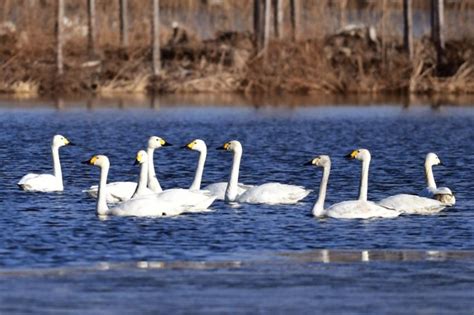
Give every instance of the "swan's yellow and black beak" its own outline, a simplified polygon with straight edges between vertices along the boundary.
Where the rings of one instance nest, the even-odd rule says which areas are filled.
[[[65,138],[64,139],[64,144],[67,145],[75,146],[76,144],[72,142]]]
[[[187,149],[193,150],[193,148],[195,145],[196,144],[195,141],[193,141],[183,146],[182,148]]]
[[[216,150],[223,150],[227,151],[229,149],[230,145],[230,143],[228,142],[226,143],[222,146],[216,148]]]
[[[353,151],[345,156],[345,158],[350,160],[355,159],[358,153],[358,150],[353,150]]]
[[[163,139],[160,139],[160,142],[161,146],[172,146],[172,144]]]
[[[308,166],[314,165],[314,160],[316,159],[313,159],[309,161],[303,164],[303,165]]]
[[[142,155],[139,153],[138,153],[135,160],[133,165],[137,165],[141,164],[142,159]]]
[[[97,159],[97,156],[93,156],[91,159],[84,161],[80,162],[83,164],[94,165]]]

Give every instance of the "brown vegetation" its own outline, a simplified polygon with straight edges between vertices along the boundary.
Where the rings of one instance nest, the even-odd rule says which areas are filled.
[[[256,52],[252,32],[251,1],[162,1],[162,23],[160,36],[163,72],[155,79],[151,74],[149,1],[129,0],[130,22],[130,45],[124,48],[119,46],[118,21],[118,8],[117,1],[97,1],[98,21],[98,39],[96,55],[91,56],[87,50],[87,40],[85,24],[85,1],[67,0],[66,17],[65,73],[59,78],[55,73],[53,0],[31,1],[6,1],[0,5],[0,14],[4,22],[0,24],[0,93],[29,94],[91,94],[110,95],[118,93],[143,93],[147,91],[164,93],[229,92],[258,93],[371,93],[394,92],[419,93],[474,93],[474,34],[470,33],[474,28],[467,12],[474,15],[471,1],[447,2],[452,13],[459,16],[458,24],[448,23],[446,48],[443,58],[438,63],[436,52],[427,35],[416,38],[413,60],[409,59],[402,48],[401,27],[397,27],[401,4],[390,1],[363,1],[325,0],[323,5],[314,5],[312,1],[303,1],[306,15],[313,17],[302,21],[301,34],[295,43],[289,39],[289,29],[284,29],[282,38],[272,40],[267,52]],[[377,30],[375,39],[369,35],[370,27],[363,26],[350,31],[339,31],[346,21],[348,12],[339,9],[361,10],[360,19]],[[427,1],[414,1],[415,9],[425,11]],[[171,28],[174,21],[179,21],[179,28]],[[11,27],[11,15],[16,18]]]

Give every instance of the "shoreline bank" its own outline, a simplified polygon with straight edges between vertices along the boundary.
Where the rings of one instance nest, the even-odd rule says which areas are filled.
[[[125,94],[149,94],[237,93],[245,95],[278,95],[285,94],[300,95],[323,94],[334,95],[363,94],[373,95],[389,93],[423,95],[450,94],[474,94],[474,40],[468,39],[447,41],[443,58],[438,62],[435,48],[428,38],[423,38],[415,43],[414,57],[410,60],[397,40],[383,41],[371,37],[367,29],[361,28],[347,32],[341,32],[318,39],[295,42],[289,41],[273,41],[266,52],[257,52],[250,32],[219,32],[214,39],[198,41],[192,40],[164,45],[161,50],[162,70],[158,78],[151,75],[151,52],[148,46],[131,47],[127,50],[117,47],[107,47],[93,56],[89,56],[85,47],[81,41],[70,42],[65,49],[65,73],[59,77],[55,74],[54,50],[22,47],[13,33],[0,50],[0,60],[4,60],[0,74],[0,94],[15,95],[20,97],[37,96],[97,96],[104,97]]]

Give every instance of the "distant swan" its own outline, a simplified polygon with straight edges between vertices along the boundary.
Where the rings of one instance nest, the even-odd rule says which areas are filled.
[[[106,199],[107,203],[117,203],[131,199],[137,188],[137,183],[130,181],[111,182],[107,184],[107,192]],[[158,192],[162,191],[161,187],[156,177],[155,170],[153,164],[153,156],[154,150],[164,146],[169,146],[170,144],[160,137],[151,136],[148,141],[147,152],[149,161],[148,164],[149,169],[148,172],[148,181],[149,193]],[[84,191],[93,198],[97,198],[98,186],[94,185]],[[143,190],[147,190],[146,186]]]
[[[382,206],[389,208],[394,209],[403,213],[410,214],[432,214],[437,213],[444,209],[447,206],[437,200],[432,199],[409,194],[399,194],[382,199],[377,203]]]
[[[89,160],[82,163],[98,166],[101,168],[100,180],[98,194],[96,209],[98,216],[105,216],[113,215],[122,216],[175,216],[188,211],[190,206],[196,206],[196,204],[190,205],[184,200],[178,200],[174,198],[169,198],[168,194],[157,194],[141,196],[141,192],[147,180],[148,164],[148,158],[146,152],[142,150],[137,153],[136,161],[141,164],[140,177],[137,192],[137,196],[127,201],[121,203],[114,207],[109,209],[106,200],[107,187],[106,182],[110,163],[107,157],[103,155],[98,155],[94,156]],[[201,204],[202,208],[207,205]]]
[[[434,153],[427,153],[425,160],[425,174],[427,185],[427,187],[421,192],[421,196],[435,199],[439,201],[448,206],[452,206],[455,205],[456,199],[454,195],[450,189],[446,187],[437,187],[434,177],[432,167],[434,165],[442,165],[442,164],[438,156]]]
[[[207,148],[206,144],[203,140],[199,139],[195,139],[186,145],[185,148],[196,151],[200,153],[194,179],[189,189],[192,190],[200,190],[203,172],[207,154]],[[217,200],[225,200],[225,193],[227,186],[227,182],[218,182],[206,186],[202,190],[208,191],[215,196]],[[238,183],[237,189],[237,193],[240,195],[252,186]]]
[[[381,218],[392,218],[396,217],[401,213],[377,205],[373,202],[367,201],[367,193],[368,171],[370,160],[370,155],[361,154],[359,157],[357,154],[352,153],[348,156],[351,158],[363,159],[363,167],[361,183],[361,191],[359,200],[344,201],[333,205],[326,209],[324,207],[326,192],[331,166],[331,161],[328,155],[322,155],[315,158],[306,164],[309,165],[314,165],[319,167],[323,167],[323,176],[322,176],[318,198],[312,210],[313,215],[317,217],[329,217],[341,219],[358,219]]]
[[[38,174],[30,173],[22,177],[18,183],[18,186],[25,191],[44,192],[64,191],[61,166],[59,156],[59,148],[63,146],[70,145],[75,145],[67,139],[61,135],[55,135],[52,140],[51,148],[53,160],[54,175],[48,174]]]
[[[294,204],[308,195],[311,190],[308,190],[301,186],[290,185],[277,183],[268,183],[251,187],[241,194],[239,194],[238,185],[238,180],[240,164],[242,153],[242,147],[239,141],[234,140],[224,144],[220,149],[233,152],[233,161],[231,173],[225,194],[225,200],[229,202],[233,202],[257,204]]]

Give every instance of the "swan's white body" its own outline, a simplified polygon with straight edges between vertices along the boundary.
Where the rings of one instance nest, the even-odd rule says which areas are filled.
[[[323,155],[316,158],[311,161],[310,164],[322,167],[324,169],[319,191],[319,195],[317,200],[313,207],[312,212],[315,217],[330,217],[340,219],[360,219],[383,218],[393,218],[399,216],[399,212],[378,205],[371,201],[367,201],[368,179],[368,171],[370,160],[370,154],[367,156],[364,152],[359,156],[355,155],[350,158],[355,158],[362,159],[363,163],[359,200],[344,201],[333,205],[325,209],[324,205],[326,194],[327,185],[330,173],[331,163],[329,156]]]
[[[217,201],[218,200],[225,200],[225,191],[226,193],[228,183],[226,182],[217,182],[219,183],[214,183],[206,186],[202,189],[208,191],[213,195],[216,196]],[[253,185],[247,185],[240,183],[238,183],[237,188],[237,195],[241,195],[247,191],[248,189],[253,187]]]
[[[133,195],[137,188],[137,182],[131,182],[123,181],[121,182],[113,182],[107,184],[107,193],[106,197],[107,203],[117,203],[125,201],[131,199]],[[98,185],[93,185],[88,189],[83,191],[93,198],[97,198],[98,194]]]
[[[178,188],[165,190],[157,195],[156,195],[160,200],[164,200],[170,202],[177,202],[181,203],[184,208],[184,212],[205,212],[209,211],[208,209],[215,200],[215,196],[205,191],[192,191],[188,189]]]
[[[441,164],[439,157],[434,153],[427,153],[425,160],[425,174],[427,185],[427,187],[422,191],[420,195],[424,197],[429,198],[435,199],[448,206],[452,206],[455,205],[456,199],[453,193],[449,188],[445,187],[437,187],[434,177],[433,173],[432,166]]]
[[[100,167],[101,171],[96,210],[98,215],[103,216],[113,215],[122,216],[175,216],[187,211],[193,211],[198,208],[201,209],[210,205],[209,200],[214,198],[207,199],[205,204],[203,195],[196,193],[195,199],[190,200],[190,195],[193,192],[188,191],[184,194],[175,190],[170,190],[158,194],[148,195],[141,195],[147,192],[146,188],[147,180],[148,166],[147,155],[145,151],[139,151],[137,158],[141,165],[140,178],[135,196],[131,199],[121,203],[112,208],[108,208],[106,200],[107,186],[106,184],[108,172],[110,165],[108,158],[102,155],[97,155],[90,159],[87,163],[92,165],[96,165]],[[202,198],[197,201],[196,198]]]
[[[399,194],[382,199],[377,204],[408,214],[419,214],[424,215],[437,213],[443,210],[446,206],[446,204],[434,199],[408,194]],[[425,170],[428,183],[429,186],[435,187],[434,178],[431,169],[432,163],[441,163],[435,154],[429,153],[425,162]]]
[[[202,139],[196,139],[191,142],[184,147],[199,152],[199,158],[195,174],[194,179],[189,189],[194,191],[198,191],[201,189],[201,185],[204,167],[206,161],[207,153],[207,145]],[[216,196],[216,200],[225,200],[225,192],[227,188],[227,182],[219,182],[208,185],[202,189],[205,191],[209,191],[212,195]],[[239,183],[237,187],[238,193],[239,195],[243,193],[252,186]]]
[[[51,148],[53,161],[54,175],[48,174],[38,174],[30,173],[22,177],[18,183],[17,183],[20,188],[26,191],[45,192],[64,191],[61,166],[59,156],[59,148],[66,145],[72,145],[72,143],[62,135],[55,135],[52,141]]]
[[[294,204],[308,195],[311,190],[308,190],[301,186],[290,185],[277,183],[268,183],[261,185],[251,187],[241,194],[239,194],[239,188],[238,180],[240,164],[242,153],[242,147],[239,141],[233,140],[223,145],[222,149],[233,152],[233,162],[229,181],[225,193],[225,200],[228,202],[233,202],[259,204]]]
[[[414,195],[406,194],[399,194],[385,198],[378,202],[379,205],[389,208],[394,209],[403,213],[410,214],[432,214],[437,213],[443,210],[446,206],[442,203],[437,200],[427,198]]]
[[[169,145],[166,141],[161,138],[155,136],[151,136],[148,141],[147,153],[148,155],[148,184],[149,188],[144,188],[147,190],[147,194],[153,194],[163,191],[157,179],[153,162],[153,158],[154,150],[163,146]],[[106,199],[107,203],[116,203],[125,201],[131,199],[137,189],[137,183],[129,181],[122,181],[118,182],[107,183],[107,190]],[[83,191],[93,198],[97,198],[98,192],[98,185],[93,185],[88,189]]]

